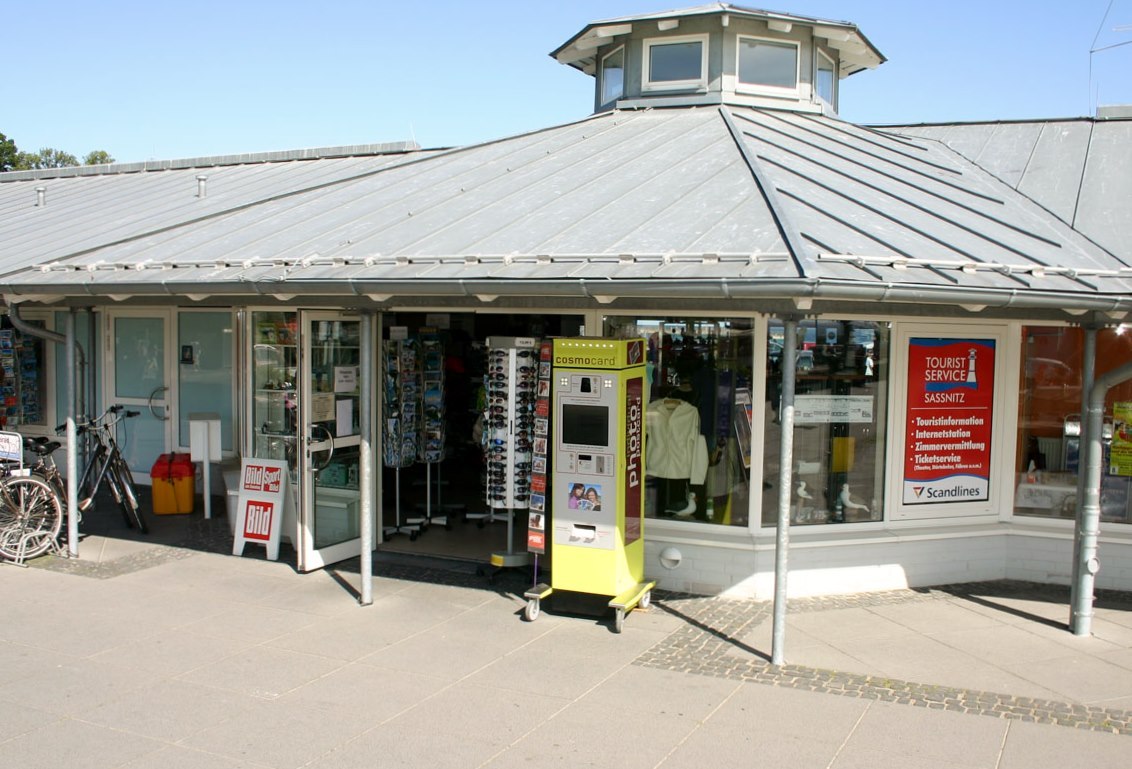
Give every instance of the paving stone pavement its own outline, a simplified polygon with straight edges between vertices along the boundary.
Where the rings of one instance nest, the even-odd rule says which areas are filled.
[[[775,666],[768,661],[768,650],[754,649],[743,640],[751,631],[772,621],[772,605],[768,602],[672,593],[657,590],[650,611],[663,612],[681,621],[678,628],[641,654],[633,663],[644,667],[937,710],[1132,735],[1132,711],[1071,702],[954,687],[794,664]],[[829,597],[790,600],[787,615],[947,601],[974,596],[1006,596],[1068,604],[1068,588],[1022,582],[1002,581]],[[150,547],[112,560],[100,562],[52,557],[37,558],[29,566],[98,579],[109,579],[193,556],[200,552],[227,553],[231,545],[225,520],[197,521],[175,542]],[[509,571],[497,575],[489,582],[480,568],[471,563],[420,558],[379,557],[375,571],[387,579],[510,592],[520,597],[531,576]],[[1132,594],[1100,592],[1096,604],[1132,611]],[[335,571],[357,574],[359,561],[354,559],[335,566]]]
[[[1085,706],[1080,704],[944,686],[788,664],[775,666],[740,640],[746,631],[759,624],[772,622],[772,604],[768,602],[742,601],[677,594],[658,594],[653,606],[685,619],[686,624],[640,656],[635,664],[676,671],[722,677],[843,696],[894,702],[913,706],[1132,735],[1132,711]],[[951,599],[963,595],[1003,595],[1051,598],[1068,603],[1068,589],[1026,582],[1002,581],[829,597],[790,600],[787,614]],[[1104,591],[1098,595],[1098,604],[1123,606],[1132,611],[1132,595]],[[730,653],[737,647],[749,653],[743,656]]]

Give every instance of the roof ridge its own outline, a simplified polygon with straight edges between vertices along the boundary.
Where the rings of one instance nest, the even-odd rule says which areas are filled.
[[[124,163],[75,166],[56,168],[0,172],[0,182],[106,175],[152,171],[179,170],[220,166],[366,156],[397,154],[421,151],[421,146],[413,141],[373,144],[345,145],[330,147],[209,156],[175,159],[163,159]]]
[[[800,232],[786,214],[784,205],[777,192],[763,173],[756,158],[749,150],[726,105],[720,105],[719,112],[739,151],[752,174],[760,190],[798,273],[802,277],[806,277],[808,272],[805,268],[805,264],[813,264],[813,260],[808,255]]]

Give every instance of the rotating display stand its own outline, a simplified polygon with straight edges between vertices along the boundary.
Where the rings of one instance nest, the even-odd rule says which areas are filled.
[[[409,534],[411,540],[415,540],[422,529],[423,518],[401,519],[400,484],[400,470],[413,464],[416,460],[420,443],[420,409],[421,382],[419,366],[419,347],[416,340],[406,338],[392,339],[385,342],[382,355],[384,416],[382,428],[383,434],[383,465],[395,469],[395,526],[383,528],[385,538],[400,533]],[[392,328],[391,334],[398,329]]]
[[[433,329],[421,329],[420,348],[423,362],[422,383],[421,435],[418,444],[417,460],[425,464],[426,472],[424,482],[426,497],[424,508],[424,525],[441,524],[447,529],[451,528],[441,501],[443,482],[441,478],[441,463],[445,457],[446,439],[445,412],[445,354],[443,344]],[[436,465],[436,498],[434,503],[432,493],[433,488],[432,475],[432,465]]]
[[[491,554],[491,565],[499,569],[521,567],[530,563],[530,554],[513,550],[514,515],[516,510],[525,511],[530,508],[532,463],[534,447],[534,408],[536,396],[538,359],[538,341],[532,338],[490,337],[487,341],[487,370],[485,374],[486,401],[484,418],[483,445],[485,456],[485,500],[487,512],[467,517],[491,520],[505,520],[507,524],[506,551]]]

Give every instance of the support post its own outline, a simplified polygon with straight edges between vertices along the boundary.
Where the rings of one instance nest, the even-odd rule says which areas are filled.
[[[77,460],[78,448],[76,417],[78,410],[78,394],[76,364],[75,310],[71,309],[65,319],[66,398],[67,408],[65,426],[66,448],[67,530],[67,546],[69,558],[77,558],[79,553],[78,511],[77,507],[78,491],[78,464]]]
[[[363,607],[373,604],[372,587],[372,554],[374,547],[373,511],[375,495],[372,442],[373,432],[372,406],[374,395],[374,350],[372,328],[374,319],[370,313],[364,312],[361,317],[359,341],[361,347],[359,356],[360,380],[359,429],[360,433],[359,478],[360,504],[360,565],[361,581],[359,602]]]
[[[779,666],[784,664],[785,625],[786,619],[789,534],[791,504],[794,426],[794,403],[796,376],[797,319],[787,317],[784,321],[784,336],[781,360],[782,376],[781,400],[779,412],[780,431],[780,457],[779,494],[775,554],[775,578],[772,635],[772,665]]]

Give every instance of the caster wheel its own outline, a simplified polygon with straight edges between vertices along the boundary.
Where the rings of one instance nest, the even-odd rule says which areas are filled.
[[[614,632],[620,634],[623,629],[625,615],[624,610],[618,608],[616,611],[614,623]]]
[[[476,523],[478,529],[483,529],[484,525],[483,521],[477,521],[477,525]]]
[[[532,622],[536,620],[540,614],[540,608],[539,601],[532,599],[528,601],[524,610],[524,616],[527,621]]]
[[[644,593],[639,600],[638,604],[641,609],[646,609],[650,606],[651,602],[651,590]]]
[[[409,538],[411,542],[415,542],[418,537],[418,533],[416,532],[411,532]]]

